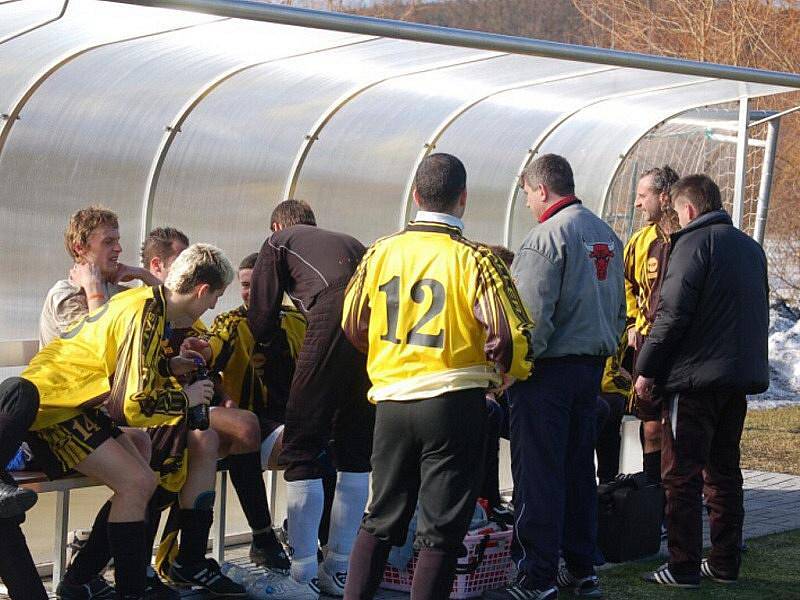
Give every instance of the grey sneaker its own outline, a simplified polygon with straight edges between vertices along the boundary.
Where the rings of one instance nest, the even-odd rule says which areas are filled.
[[[347,573],[346,571],[337,571],[331,574],[325,567],[325,562],[319,564],[318,571],[317,586],[321,593],[337,597],[343,597]]]

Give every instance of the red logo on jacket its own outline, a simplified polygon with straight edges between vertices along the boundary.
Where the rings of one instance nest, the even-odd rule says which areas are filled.
[[[598,280],[603,281],[607,279],[607,275],[608,265],[611,259],[615,256],[614,251],[614,243],[595,242],[590,244],[583,240],[584,245],[589,253],[589,258],[593,260],[595,264],[596,273]]]

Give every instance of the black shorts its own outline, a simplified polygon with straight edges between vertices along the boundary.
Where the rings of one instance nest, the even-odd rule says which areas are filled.
[[[106,413],[99,409],[89,409],[70,419],[36,431],[29,431],[26,439],[34,456],[34,464],[47,475],[48,479],[58,479],[75,473],[75,466],[86,458],[110,438],[116,438],[123,434]]]

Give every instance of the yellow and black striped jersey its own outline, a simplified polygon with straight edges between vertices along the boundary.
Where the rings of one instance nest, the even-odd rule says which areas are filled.
[[[656,224],[650,224],[634,234],[627,243],[624,250],[625,285],[628,329],[632,326],[643,335],[647,335],[654,321],[659,301],[660,289],[666,270],[670,247],[670,237]]]
[[[187,397],[178,381],[169,374],[161,343],[166,325],[163,286],[138,288],[117,294],[102,306],[90,313],[41,350],[21,375],[36,385],[40,396],[39,412],[31,429],[36,430],[64,421],[80,413],[82,408],[106,403],[121,410],[126,425],[140,427],[178,423],[186,413]]]
[[[348,287],[344,303],[342,326],[347,337],[358,349],[367,354],[367,369],[373,385],[369,393],[370,400],[408,400],[430,397],[455,390],[489,386],[501,380],[500,373],[508,373],[518,379],[527,379],[532,369],[531,333],[533,325],[506,267],[487,247],[466,240],[457,227],[433,222],[412,222],[401,232],[378,241],[367,251]]]
[[[218,315],[212,324],[209,339],[215,358],[211,366],[212,370],[222,373],[223,386],[227,395],[237,401],[240,408],[249,410],[261,414],[266,404],[269,390],[264,385],[269,380],[264,371],[283,367],[273,363],[277,360],[294,361],[301,347],[306,327],[306,321],[300,312],[292,308],[282,307],[280,314],[281,330],[285,332],[287,356],[278,358],[271,354],[264,364],[254,364],[253,357],[255,343],[247,319],[247,307],[243,305],[235,309]]]
[[[601,389],[602,393],[613,394],[618,394],[628,397],[632,388],[632,383],[629,375],[622,374],[621,366],[628,347],[628,341],[626,332],[624,332],[616,353],[607,358],[601,382]]]

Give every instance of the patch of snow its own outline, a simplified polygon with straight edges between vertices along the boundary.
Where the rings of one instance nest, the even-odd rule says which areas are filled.
[[[764,409],[800,403],[800,311],[790,308],[785,303],[779,302],[772,305],[770,311],[769,341],[770,387],[765,393],[748,397],[750,409]]]

